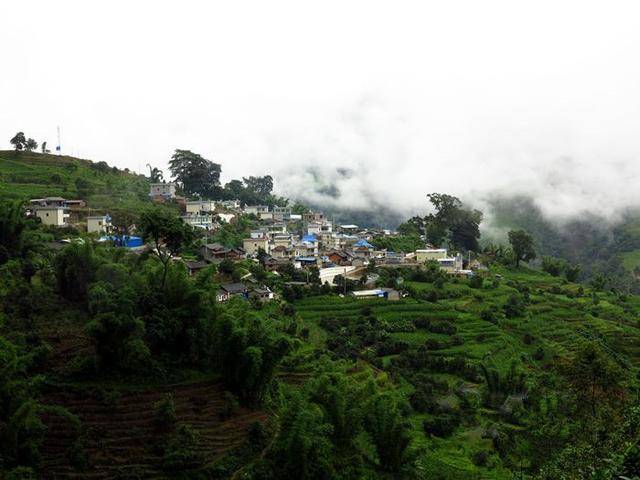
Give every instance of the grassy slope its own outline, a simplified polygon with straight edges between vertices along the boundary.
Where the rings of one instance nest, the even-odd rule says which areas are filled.
[[[311,298],[298,302],[296,308],[320,346],[322,337],[318,321],[324,317],[359,317],[363,305],[369,305],[377,318],[386,320],[391,324],[400,319],[430,318],[448,320],[457,326],[457,334],[465,340],[463,344],[438,350],[436,354],[450,356],[462,356],[475,363],[489,363],[501,369],[507,369],[513,360],[521,361],[534,378],[553,363],[572,356],[579,345],[591,338],[599,339],[623,363],[636,370],[640,367],[640,324],[637,319],[640,311],[640,297],[630,297],[623,303],[610,294],[599,294],[600,302],[596,307],[589,295],[571,298],[566,294],[577,294],[579,286],[574,284],[563,285],[560,279],[528,270],[513,272],[498,270],[505,278],[497,289],[471,289],[464,280],[446,285],[446,290],[456,290],[460,296],[454,299],[441,300],[436,303],[406,299],[399,302],[389,302],[382,300],[357,300],[337,297]],[[512,474],[500,468],[489,469],[476,467],[471,461],[471,454],[479,450],[491,450],[491,442],[481,437],[482,427],[492,421],[493,412],[480,410],[479,426],[461,427],[448,439],[427,438],[422,432],[422,422],[428,415],[413,415],[415,444],[426,447],[429,453],[422,460],[424,472],[447,473],[447,478],[511,478]],[[509,319],[503,318],[495,324],[481,319],[479,313],[493,304],[500,308],[515,289],[507,285],[507,280],[514,280],[528,285],[531,290],[531,304],[525,318]],[[445,340],[445,335],[419,329],[415,332],[391,333],[395,337],[414,344],[421,344],[427,339]],[[453,388],[464,379],[449,374],[440,376]],[[539,346],[545,351],[545,358],[539,361],[534,360],[533,353]],[[428,284],[412,282],[412,286],[418,289],[433,288]],[[530,345],[524,342],[525,333],[533,334],[534,340]],[[562,293],[551,293],[553,286],[562,289]],[[455,396],[451,393],[442,401],[455,400]]]
[[[25,201],[31,198],[50,196],[61,196],[74,199],[78,198],[86,200],[89,208],[94,210],[114,212],[122,211],[137,212],[149,203],[148,194],[149,182],[146,177],[123,171],[110,169],[102,172],[96,163],[67,156],[61,156],[28,152],[0,151],[0,198]]]

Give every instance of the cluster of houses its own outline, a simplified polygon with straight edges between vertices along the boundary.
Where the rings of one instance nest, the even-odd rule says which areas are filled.
[[[43,225],[59,227],[64,227],[72,224],[70,220],[73,212],[79,217],[79,211],[86,207],[86,203],[82,200],[78,200],[66,199],[62,197],[46,197],[44,198],[31,199],[26,207],[27,216],[38,217]],[[87,232],[92,233],[106,234],[111,232],[112,227],[111,218],[107,213],[102,215],[89,215],[85,217]]]
[[[205,232],[205,238],[223,224],[243,215],[250,215],[257,225],[242,241],[242,246],[232,247],[205,241],[201,247],[199,260],[185,262],[191,275],[210,264],[228,259],[235,261],[249,258],[261,262],[266,270],[276,272],[288,269],[301,269],[318,268],[321,282],[332,284],[338,275],[359,279],[368,265],[373,261],[378,266],[417,266],[429,261],[437,262],[442,269],[452,274],[469,274],[461,256],[450,256],[446,249],[426,247],[412,252],[395,252],[374,247],[374,238],[394,234],[388,230],[364,229],[352,224],[337,225],[321,212],[294,213],[290,207],[270,207],[266,205],[244,205],[238,200],[215,201],[202,199],[188,200],[176,195],[176,183],[152,183],[148,197],[155,202],[176,201],[182,208],[182,221]],[[30,200],[26,214],[38,217],[44,225],[65,226],[70,224],[70,211],[81,211],[87,205],[81,200],[69,200],[58,196]],[[242,283],[224,285],[218,295],[218,301],[225,301],[235,296],[253,297],[266,302],[273,298],[273,292],[262,286],[247,289]],[[87,232],[100,234],[104,238],[112,238],[113,228],[110,215],[85,215]],[[373,289],[354,292],[356,298],[370,297],[397,298],[399,293],[389,289]],[[123,247],[142,246],[141,242],[121,242],[116,244]]]

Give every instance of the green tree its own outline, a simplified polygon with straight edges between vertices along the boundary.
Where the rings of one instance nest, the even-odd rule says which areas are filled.
[[[206,159],[200,155],[187,150],[176,149],[169,163],[169,168],[173,177],[181,186],[185,193],[194,195],[193,194],[215,198],[219,193],[221,166]]]
[[[274,377],[276,368],[290,347],[288,340],[272,327],[261,320],[248,315],[245,304],[233,311],[227,311],[220,323],[217,332],[218,337],[217,348],[220,355],[222,371],[225,382],[238,396],[241,400],[254,405],[261,403]]]
[[[10,142],[14,147],[16,151],[20,151],[24,149],[26,147],[27,141],[25,136],[23,132],[18,132],[15,136],[11,138]]]
[[[11,258],[22,255],[25,245],[25,231],[27,227],[27,220],[25,219],[24,212],[21,206],[18,202],[0,202],[0,265]]]
[[[258,177],[253,176],[247,177],[243,177],[244,184],[246,185],[246,188],[255,193],[259,198],[264,199],[270,195],[273,189],[273,178],[269,175]]]
[[[508,237],[514,256],[515,266],[518,267],[521,261],[528,262],[536,258],[536,252],[534,246],[534,239],[530,234],[523,230],[512,231],[514,230],[508,232]]]
[[[144,240],[153,242],[153,252],[159,259],[163,266],[163,271],[161,283],[161,288],[164,288],[169,263],[182,247],[190,243],[193,239],[193,232],[192,228],[170,212],[159,207],[155,207],[146,211],[141,215],[139,226]]]
[[[576,400],[575,404],[588,423],[596,422],[602,417],[607,417],[614,411],[624,404],[623,371],[610,357],[597,342],[589,342],[580,348],[574,360],[568,368],[567,375]]]
[[[407,468],[413,462],[409,449],[411,440],[409,435],[410,427],[407,421],[402,415],[398,400],[387,393],[375,396],[368,410],[365,422],[365,427],[371,437],[374,446],[379,460],[380,467],[384,470],[397,473]]]
[[[86,300],[89,287],[94,278],[98,263],[90,243],[80,244],[73,244],[67,246],[55,257],[54,266],[58,290],[63,297],[69,300],[76,301],[82,301]]]
[[[560,276],[564,270],[566,266],[566,262],[563,260],[548,256],[542,256],[542,270],[548,273],[553,276]]]
[[[96,277],[100,280],[93,284],[89,292],[88,299],[89,311],[94,317],[85,327],[88,334],[93,338],[99,358],[103,366],[110,368],[115,367],[125,371],[135,371],[148,365],[150,358],[150,352],[143,339],[145,328],[144,322],[136,316],[136,292],[133,287],[130,274],[124,266],[119,264],[107,264],[99,268]]]
[[[565,265],[565,278],[570,282],[575,282],[578,278],[580,274],[581,270],[581,266],[576,264],[569,264]]]
[[[317,405],[306,403],[301,393],[295,393],[287,403],[281,415],[281,432],[273,448],[273,464],[274,475],[270,478],[287,478],[305,480],[324,480],[336,477],[332,464],[333,446],[329,438],[333,428],[324,418],[322,410]]]
[[[146,164],[146,165],[149,169],[149,173],[150,173],[149,177],[151,182],[154,183],[159,183],[163,181],[163,171],[155,167],[152,168],[150,164]]]
[[[36,150],[38,146],[38,144],[34,139],[30,138],[28,138],[24,146],[25,150],[30,151]]]
[[[462,203],[457,197],[446,194],[432,193],[427,195],[434,208],[435,212],[426,216],[423,221],[427,242],[439,247],[446,239],[455,248],[475,251],[479,250],[478,241],[480,237],[479,226],[482,220],[482,211],[465,209]],[[413,223],[419,230],[422,223],[413,219]]]

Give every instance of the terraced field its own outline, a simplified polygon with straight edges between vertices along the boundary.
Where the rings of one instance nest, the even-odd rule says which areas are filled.
[[[517,289],[503,282],[496,288],[476,289],[469,287],[466,280],[445,284],[444,292],[452,296],[433,302],[410,299],[392,302],[382,299],[360,300],[335,296],[308,298],[296,303],[296,309],[307,326],[321,338],[322,332],[318,332],[318,321],[323,318],[358,319],[364,307],[370,308],[375,317],[393,326],[402,322],[426,319],[433,321],[445,320],[454,323],[464,342],[462,346],[438,350],[437,355],[462,355],[471,360],[481,360],[493,355],[496,361],[511,358],[514,353],[529,354],[540,345],[546,348],[552,356],[570,355],[583,340],[596,338],[635,367],[640,367],[640,299],[630,296],[622,300],[609,293],[597,293],[597,306],[588,291],[581,294],[577,284],[564,284],[560,279],[543,274],[509,272],[509,278],[520,282],[530,289],[530,301],[525,318],[510,319],[502,318],[497,324],[480,319],[481,312],[492,307],[500,311],[510,295],[517,293]],[[441,340],[443,335],[419,328],[411,332],[397,332],[390,335],[407,342],[419,344],[428,339]],[[431,289],[430,283],[406,282],[409,286],[419,291]],[[522,338],[527,332],[537,340],[531,345],[526,345]]]
[[[640,302],[637,297],[620,296],[610,292],[592,292],[589,287],[570,284],[559,278],[529,270],[511,271],[496,269],[485,280],[483,288],[471,288],[466,278],[446,283],[435,301],[420,300],[420,294],[435,289],[431,283],[406,282],[407,287],[419,293],[415,297],[393,302],[382,299],[360,300],[335,296],[308,298],[296,303],[296,310],[320,347],[327,346],[327,334],[322,327],[322,319],[329,319],[356,324],[368,315],[386,323],[389,336],[414,348],[426,345],[431,356],[457,359],[463,358],[472,365],[486,365],[505,372],[515,360],[523,366],[532,380],[559,363],[571,358],[582,344],[594,340],[600,343],[620,365],[635,375],[640,367]],[[428,437],[423,434],[422,422],[433,417],[429,414],[413,414],[411,420],[415,428],[414,445],[428,453],[420,458],[421,467],[427,478],[501,478],[512,478],[512,473],[499,467],[490,469],[475,466],[471,460],[473,452],[492,450],[491,441],[481,435],[499,417],[496,411],[482,409],[473,425],[461,425],[447,438]],[[483,380],[473,382],[455,373],[431,373],[432,377],[449,384],[449,390],[438,401],[456,411],[457,392],[465,390],[479,395]],[[521,295],[525,290],[529,299],[523,315],[512,318],[504,316],[504,305],[512,295]],[[382,368],[392,367],[396,353],[373,359]],[[444,333],[420,326],[443,324],[454,325],[454,333]],[[394,380],[410,395],[414,388],[400,378]],[[490,320],[483,312],[492,311],[496,313]]]
[[[225,403],[223,386],[216,382],[198,382],[123,393],[112,396],[97,391],[90,393],[63,389],[47,396],[47,401],[63,406],[78,417],[82,423],[82,436],[88,463],[84,468],[74,467],[70,459],[73,445],[77,435],[75,427],[65,418],[49,414],[43,419],[48,429],[43,451],[43,471],[49,479],[76,478],[106,479],[111,478],[167,478],[162,466],[161,444],[164,434],[158,427],[155,420],[156,404],[169,394],[173,396],[178,425],[189,425],[199,438],[195,451],[203,456],[209,464],[244,442],[251,423],[258,421],[263,422],[267,420],[266,412],[241,409],[230,418],[223,419],[221,414]]]

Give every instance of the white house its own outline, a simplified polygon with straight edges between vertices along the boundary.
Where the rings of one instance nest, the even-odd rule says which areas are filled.
[[[268,206],[264,205],[246,205],[244,208],[244,213],[247,214],[251,214],[258,215],[258,216],[262,213],[268,212],[269,210]]]
[[[193,227],[200,228],[208,230],[213,229],[216,223],[214,215],[209,214],[193,214],[187,215],[181,217],[184,223],[191,225]]]
[[[455,273],[461,271],[463,268],[463,257],[459,254],[454,257],[443,258],[437,259],[439,266],[448,273]]]
[[[332,233],[333,226],[330,221],[310,221],[307,225],[307,234],[312,235],[318,235],[328,233]]]
[[[273,216],[273,219],[277,221],[289,221],[291,217],[291,209],[288,207],[274,207],[272,212]]]
[[[48,206],[46,207],[36,207],[32,209],[33,214],[40,219],[43,225],[56,226],[64,226],[68,225],[69,214],[67,211],[66,207],[56,206]]]
[[[423,263],[429,260],[438,260],[447,258],[447,249],[420,249],[415,251],[415,260],[419,263]]]
[[[239,210],[241,206],[241,204],[240,200],[225,200],[223,201],[218,201],[217,203],[220,207],[224,209]]]
[[[161,197],[165,199],[170,199],[175,198],[176,194],[176,183],[151,183],[149,196],[153,198]]]
[[[87,233],[109,233],[112,227],[111,221],[111,217],[108,215],[103,215],[99,216],[87,216]]]
[[[250,232],[250,238],[253,239],[261,239],[269,237],[267,231],[263,229],[258,229],[260,230],[254,230]]]
[[[191,201],[186,201],[186,214],[197,214],[203,212],[213,212],[217,206],[213,200],[195,200]]]

